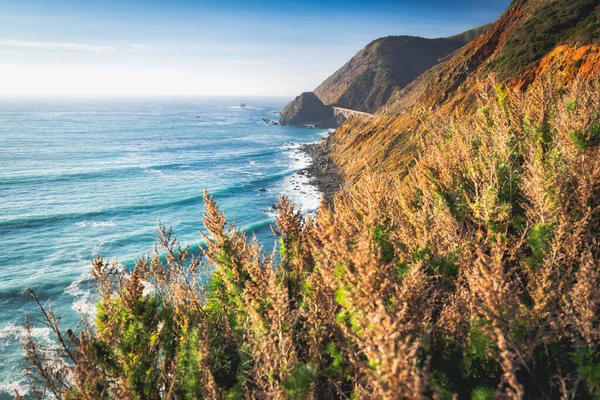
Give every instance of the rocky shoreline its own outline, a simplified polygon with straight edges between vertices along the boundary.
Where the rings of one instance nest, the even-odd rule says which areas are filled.
[[[305,174],[311,179],[310,183],[316,186],[323,195],[328,206],[333,206],[334,195],[338,192],[343,183],[343,178],[336,164],[334,163],[325,147],[323,142],[302,145],[299,150],[311,158],[312,161],[310,166],[298,172],[298,174]]]

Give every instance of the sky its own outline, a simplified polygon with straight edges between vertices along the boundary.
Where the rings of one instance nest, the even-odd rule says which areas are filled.
[[[292,96],[313,89],[371,41],[381,36],[396,35],[412,35],[426,37],[445,37],[494,21],[509,6],[510,0],[381,0],[359,1],[324,0],[295,1],[281,0],[232,1],[174,0],[0,0],[0,96],[96,96],[273,95]]]

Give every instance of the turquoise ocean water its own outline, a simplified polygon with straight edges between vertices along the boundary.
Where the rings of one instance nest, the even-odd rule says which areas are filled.
[[[10,398],[8,393],[22,386],[21,361],[24,317],[40,317],[25,291],[33,288],[43,300],[52,299],[53,306],[63,317],[63,327],[75,326],[82,313],[90,311],[89,260],[98,254],[124,262],[133,260],[143,252],[151,251],[158,219],[172,227],[182,243],[200,243],[203,208],[202,193],[206,187],[232,221],[257,237],[269,248],[275,242],[268,225],[274,221],[273,206],[281,194],[288,194],[305,212],[317,207],[319,195],[297,171],[307,165],[307,160],[297,149],[298,144],[318,141],[327,131],[265,124],[263,118],[275,121],[287,98],[221,98],[118,99],[114,100],[0,99],[0,398]],[[34,333],[43,338],[50,333],[40,326]],[[238,107],[243,100],[247,108]]]

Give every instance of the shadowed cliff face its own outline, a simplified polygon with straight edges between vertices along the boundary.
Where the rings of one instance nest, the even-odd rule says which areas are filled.
[[[305,92],[298,96],[283,109],[280,116],[280,123],[284,125],[292,124],[293,125],[314,123],[327,120],[333,116],[333,109],[329,106],[325,106],[321,100],[312,92]]]
[[[403,88],[422,73],[436,64],[443,58],[463,46],[483,31],[482,27],[449,38],[429,39],[410,36],[391,36],[378,39],[370,43],[341,68],[315,89],[315,94],[326,104],[369,112],[374,112],[387,102],[391,95],[396,91]]]

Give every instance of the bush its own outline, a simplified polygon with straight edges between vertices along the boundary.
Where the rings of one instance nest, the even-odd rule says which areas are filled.
[[[153,255],[140,258],[131,272],[97,258],[91,271],[98,283],[99,307],[94,323],[84,321],[81,330],[64,332],[50,308],[39,305],[57,340],[51,352],[31,334],[26,345],[28,369],[36,394],[75,399],[136,398],[318,398],[405,399],[450,398],[559,398],[567,393],[574,398],[597,398],[600,394],[600,246],[600,207],[597,197],[600,190],[600,82],[576,83],[571,90],[557,90],[547,81],[537,81],[520,97],[491,82],[477,112],[452,118],[432,110],[430,131],[420,144],[413,163],[400,177],[389,173],[364,173],[349,190],[336,195],[335,212],[323,206],[315,219],[302,217],[284,197],[280,200],[274,233],[279,237],[280,258],[265,254],[258,243],[230,225],[212,198],[205,194],[205,244],[194,257],[190,248],[179,246],[170,231],[161,226]]]

